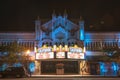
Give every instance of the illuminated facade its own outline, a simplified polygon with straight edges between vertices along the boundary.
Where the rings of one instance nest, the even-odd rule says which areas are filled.
[[[107,64],[103,62],[99,62],[95,57],[100,57],[104,56],[104,53],[100,50],[104,47],[102,46],[110,47],[114,47],[119,46],[120,42],[119,43],[120,33],[118,32],[85,32],[84,29],[84,19],[83,21],[81,17],[78,23],[74,23],[67,18],[67,14],[65,12],[63,16],[60,15],[58,16],[57,17],[55,13],[52,14],[52,19],[47,22],[43,24],[41,22],[39,18],[35,21],[35,32],[28,32],[4,33],[0,33],[0,45],[8,45],[12,43],[13,41],[17,41],[19,45],[25,46],[33,52],[34,52],[35,60],[35,73],[38,74],[81,74],[79,75],[86,74],[97,74],[104,75],[105,72],[108,75],[116,75],[119,68],[119,65],[114,62],[109,63]],[[61,69],[61,73],[57,70]],[[109,68],[111,70],[108,70],[108,69]],[[109,72],[110,71],[111,71],[111,73]]]

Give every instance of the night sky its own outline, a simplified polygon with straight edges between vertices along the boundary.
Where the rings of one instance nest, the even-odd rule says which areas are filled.
[[[120,0],[0,0],[0,32],[11,31],[34,31],[34,22],[37,18],[38,15],[42,21],[49,19],[50,20],[52,16],[53,11],[55,10],[56,15],[63,15],[65,8],[66,10],[68,15],[68,19],[74,20],[74,21],[78,20],[80,16],[82,16],[85,22],[85,30],[88,31],[120,31]]]

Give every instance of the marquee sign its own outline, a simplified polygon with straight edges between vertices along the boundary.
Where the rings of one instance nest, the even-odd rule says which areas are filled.
[[[67,55],[67,58],[70,59],[84,59],[84,49],[79,47],[72,47],[66,48],[68,49],[61,47],[63,46],[57,47],[54,46],[53,48],[51,47],[46,47],[38,48],[37,52],[36,53],[36,59],[48,59],[61,58],[65,58],[65,55]]]
[[[56,54],[56,58],[65,58],[65,52],[57,52]]]
[[[68,58],[71,59],[69,58],[74,59],[84,59],[84,53],[80,53],[68,52],[67,54],[67,58]]]
[[[47,47],[45,48],[39,48],[37,53],[36,54],[36,59],[50,59],[54,58],[54,52],[52,52],[52,48],[51,47]]]
[[[84,50],[83,49],[78,47],[79,48],[71,47],[70,46],[69,51],[67,54],[67,58],[76,59],[84,59],[84,51],[83,53]]]
[[[82,48],[78,48],[70,47],[69,50],[71,52],[75,52],[79,53],[83,52],[83,49]]]
[[[41,53],[44,52],[42,53],[47,52],[51,52],[52,50],[52,48],[51,47],[47,47],[45,48],[38,48],[38,53]]]

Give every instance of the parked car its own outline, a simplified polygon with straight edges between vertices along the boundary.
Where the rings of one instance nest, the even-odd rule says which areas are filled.
[[[0,72],[0,78],[5,77],[18,77],[16,78],[21,77],[28,77],[29,75],[27,71],[24,67],[9,67],[7,68],[3,71]]]

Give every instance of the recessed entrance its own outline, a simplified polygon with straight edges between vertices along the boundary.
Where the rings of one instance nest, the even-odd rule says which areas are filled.
[[[78,70],[79,72],[78,67],[78,61],[41,61],[41,73],[44,74],[56,74],[57,67],[56,66],[56,65],[61,64],[63,65],[62,69],[64,69],[64,74],[78,74]]]

